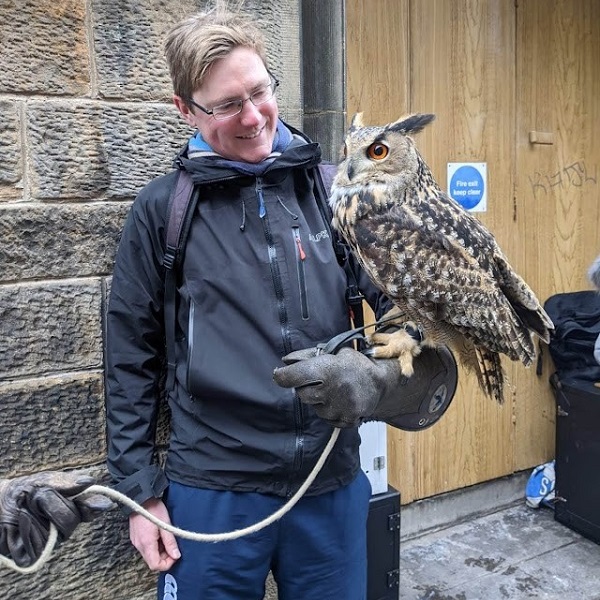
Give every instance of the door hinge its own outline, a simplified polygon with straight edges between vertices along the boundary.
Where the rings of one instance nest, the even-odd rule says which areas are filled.
[[[385,456],[378,456],[373,459],[373,469],[376,470],[381,470],[385,468]]]

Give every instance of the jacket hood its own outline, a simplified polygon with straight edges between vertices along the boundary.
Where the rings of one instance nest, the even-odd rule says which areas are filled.
[[[249,176],[249,174],[236,169],[232,161],[228,161],[219,155],[207,155],[196,158],[188,158],[188,144],[186,144],[174,160],[174,167],[187,171],[191,176],[195,184],[210,184]],[[284,123],[294,136],[286,149],[265,169],[264,173],[269,173],[279,169],[300,168],[312,168],[320,162],[321,156],[321,150],[319,144],[313,142],[303,133],[289,125]]]

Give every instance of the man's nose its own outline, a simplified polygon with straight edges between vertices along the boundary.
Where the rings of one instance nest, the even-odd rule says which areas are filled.
[[[259,108],[253,104],[249,98],[244,101],[241,112],[241,117],[242,121],[251,123],[259,121],[261,116],[260,113]]]

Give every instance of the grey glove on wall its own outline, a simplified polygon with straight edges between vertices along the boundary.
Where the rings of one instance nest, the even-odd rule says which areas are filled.
[[[74,497],[96,482],[94,478],[79,472],[58,472],[48,471],[11,479],[0,479],[0,554],[10,558],[20,567],[25,567],[34,563],[42,553],[49,537],[50,523],[54,524],[58,532],[59,541],[64,541],[71,535],[79,523],[93,520],[99,514],[115,505],[102,495],[89,495],[81,497]]]
[[[433,424],[442,416],[454,397],[457,383],[457,367],[452,353],[445,347],[435,349],[424,347],[420,355],[414,358],[415,374],[409,378],[402,376],[397,359],[372,359],[353,349],[344,347],[335,354],[319,354],[316,347],[290,353],[282,359],[288,365],[274,370],[274,380],[278,385],[288,388],[294,387],[301,401],[313,406],[317,415],[337,427],[353,427],[369,420],[384,421],[398,428],[409,430],[420,430]]]

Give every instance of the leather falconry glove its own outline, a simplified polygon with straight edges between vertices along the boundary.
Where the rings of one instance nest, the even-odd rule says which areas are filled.
[[[51,523],[57,528],[59,542],[64,541],[71,535],[79,523],[91,521],[102,512],[114,506],[113,502],[101,495],[77,496],[95,482],[94,478],[76,471],[70,472],[48,471],[11,479],[0,479],[0,554],[10,558],[20,567],[30,566],[40,557],[48,540]]]
[[[431,426],[443,415],[454,397],[457,383],[457,367],[452,353],[445,347],[435,349],[424,346],[420,354],[414,358],[414,373],[409,379],[402,374],[397,359],[373,359],[350,347],[343,347],[334,354],[325,352],[320,348],[311,348],[290,353],[282,359],[286,366],[274,370],[274,380],[280,387],[295,388],[300,400],[305,404],[312,405],[317,415],[336,427],[352,427],[371,420],[383,421],[397,428],[414,431]]]

